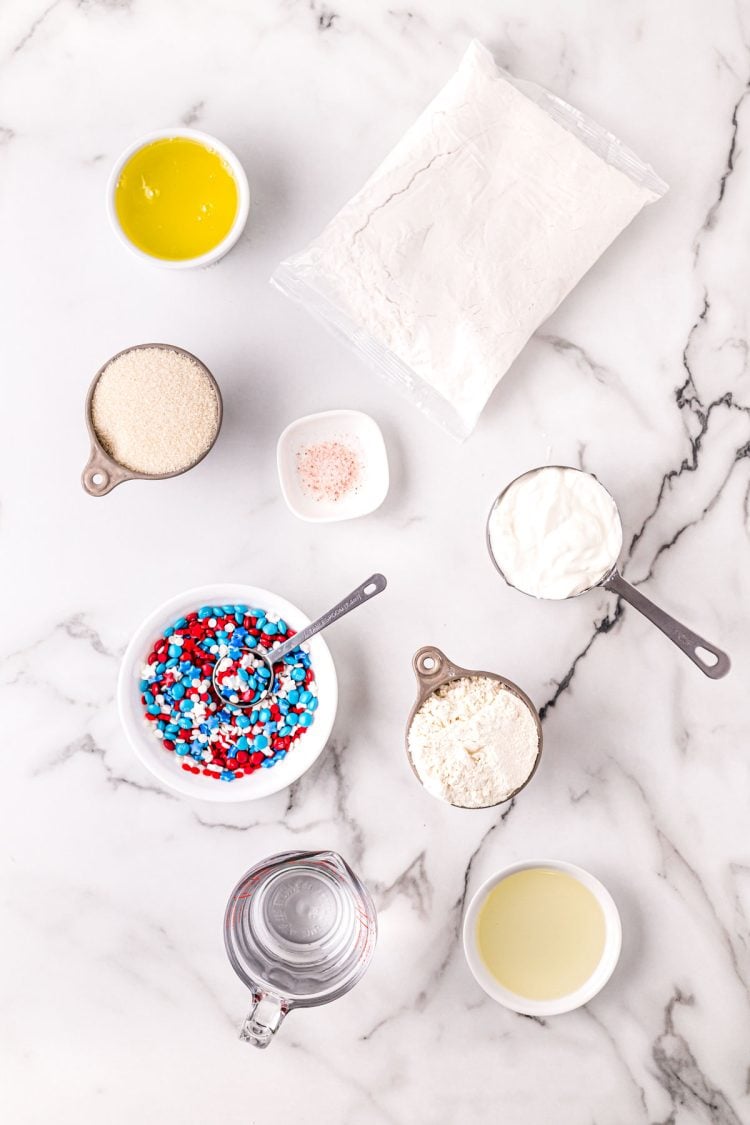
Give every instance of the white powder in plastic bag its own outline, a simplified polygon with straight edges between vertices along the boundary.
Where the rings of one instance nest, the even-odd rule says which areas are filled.
[[[497,67],[488,51],[474,40],[453,77],[363,187],[306,249],[281,263],[271,281],[338,332],[385,377],[402,387],[432,418],[462,440],[472,431],[490,394],[528,340],[641,208],[667,191],[663,180],[611,135],[544,89],[517,81]]]

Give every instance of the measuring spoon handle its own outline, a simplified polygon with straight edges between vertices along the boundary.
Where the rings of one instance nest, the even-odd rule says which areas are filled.
[[[342,617],[383,591],[387,585],[387,579],[381,574],[374,574],[331,609],[276,648],[270,654],[275,665],[293,650]]]
[[[621,597],[645,616],[688,656],[705,675],[713,679],[720,679],[729,672],[731,664],[728,655],[694,632],[687,628],[656,605],[623,578],[617,570],[601,584],[607,589]]]

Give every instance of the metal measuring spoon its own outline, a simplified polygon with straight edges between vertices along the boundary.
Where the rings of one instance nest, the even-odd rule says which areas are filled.
[[[662,631],[708,678],[719,679],[726,675],[731,667],[729,656],[724,652],[682,624],[660,608],[622,577],[617,568],[617,559],[612,566],[596,583],[567,597],[575,597],[597,587],[602,587],[616,594],[634,607]],[[486,528],[486,539],[489,555],[495,567],[510,587],[518,589],[504,574],[494,555],[490,534],[490,523],[493,514],[510,488],[522,477],[532,476],[549,468],[583,472],[570,466],[543,466],[527,472],[511,481],[495,500],[490,510]],[[594,477],[598,484],[611,498],[619,517],[619,511],[616,502],[607,489]]]
[[[320,617],[270,651],[264,651],[259,643],[255,649],[247,645],[241,646],[259,665],[258,671],[263,682],[253,694],[252,700],[233,700],[227,696],[217,680],[217,676],[227,663],[238,663],[238,658],[224,656],[215,662],[212,672],[212,688],[217,698],[221,703],[238,710],[254,709],[269,692],[273,683],[274,667],[298,647],[339,619],[383,591],[388,584],[383,574],[375,573],[335,606]]]

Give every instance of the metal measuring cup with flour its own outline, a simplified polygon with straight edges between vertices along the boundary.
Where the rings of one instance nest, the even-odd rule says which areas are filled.
[[[622,577],[617,568],[623,540],[621,519],[615,500],[594,475],[568,466],[545,466],[526,472],[511,482],[495,499],[488,518],[486,537],[491,560],[509,585],[533,597],[558,600],[573,597],[600,586],[623,598],[652,622],[695,663],[705,675],[715,680],[725,676],[731,667],[728,655],[659,608]]]

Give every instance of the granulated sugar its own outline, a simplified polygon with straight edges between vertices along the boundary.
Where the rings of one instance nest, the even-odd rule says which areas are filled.
[[[176,350],[158,347],[131,349],[117,357],[105,368],[96,385],[92,401],[92,421],[98,440],[109,455],[121,465],[136,472],[148,474],[169,474],[188,468],[206,452],[214,440],[219,423],[219,405],[214,386],[201,366],[192,358]]]
[[[426,789],[432,794],[458,806],[476,808],[495,804],[508,798],[526,781],[532,772],[539,752],[539,734],[534,714],[522,700],[498,681],[482,676],[471,676],[448,682],[429,695],[415,715],[408,733],[408,747],[415,770]]]

